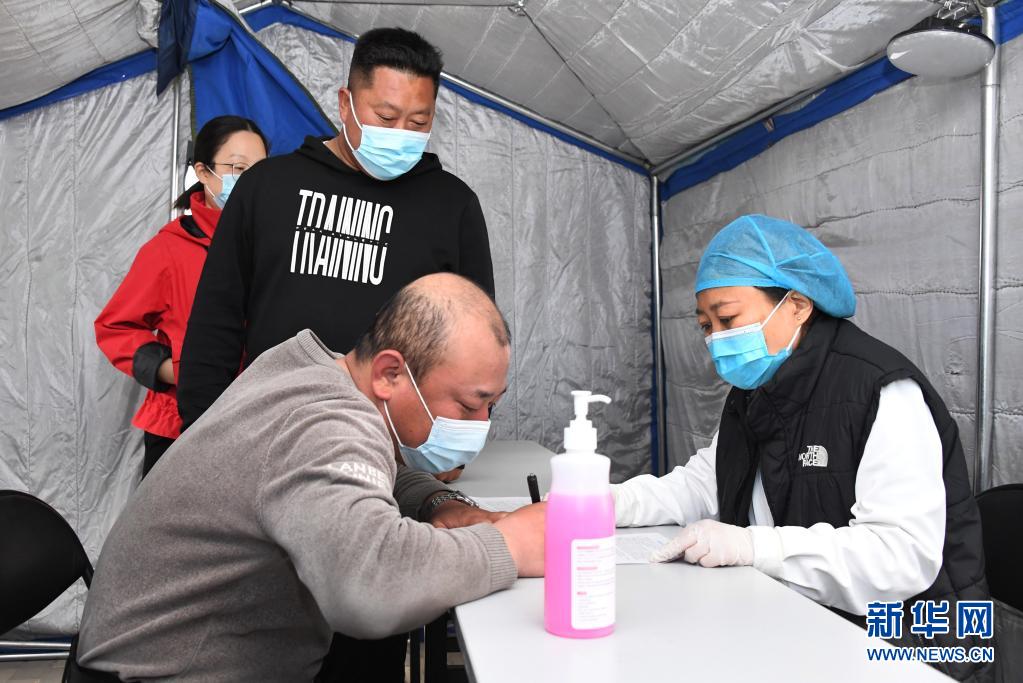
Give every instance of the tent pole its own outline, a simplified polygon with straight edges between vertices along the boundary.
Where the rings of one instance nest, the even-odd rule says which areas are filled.
[[[652,319],[654,342],[654,378],[653,385],[655,400],[657,431],[656,473],[662,476],[667,473],[666,444],[665,405],[663,354],[661,321],[662,299],[662,287],[660,265],[660,244],[661,222],[659,194],[660,182],[656,175],[650,175],[650,205],[652,272],[653,306]]]
[[[238,10],[237,10],[239,14],[243,15],[262,8],[269,5],[275,4],[278,0],[260,0],[252,4]],[[295,9],[290,7],[289,7],[289,9]]]
[[[998,218],[999,140],[1000,110],[1000,70],[1001,50],[999,46],[996,8],[980,5],[983,33],[993,41],[996,47],[994,55],[983,72],[982,81],[982,189],[980,205],[979,281],[978,286],[979,319],[978,342],[978,373],[976,419],[976,444],[974,456],[974,492],[978,493],[988,487],[991,473],[991,452],[993,425],[994,335],[995,309],[996,243]]]
[[[178,161],[179,148],[180,102],[181,89],[180,84],[180,77],[174,79],[172,94],[173,100],[172,147],[170,171],[171,175],[169,213],[169,220],[173,221],[176,217],[175,201],[181,192],[177,165]]]

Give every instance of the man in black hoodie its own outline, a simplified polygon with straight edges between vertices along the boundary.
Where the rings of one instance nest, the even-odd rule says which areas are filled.
[[[347,86],[338,91],[343,133],[331,139],[308,138],[296,152],[264,160],[239,178],[224,209],[198,285],[182,351],[177,398],[185,429],[213,404],[239,372],[267,350],[309,327],[328,348],[346,352],[371,324],[378,309],[403,286],[424,275],[447,270],[471,278],[492,296],[495,290],[487,230],[478,198],[464,182],[443,169],[435,154],[422,153],[433,124],[442,61],[439,51],[415,33],[395,28],[370,30],[356,43]],[[403,681],[404,639],[361,643],[338,636],[320,680],[331,680],[325,669],[340,669],[354,681]],[[431,518],[453,528],[487,520],[485,512],[450,500]]]
[[[179,368],[178,408],[186,428],[203,414],[233,380],[242,364],[246,366],[264,351],[309,327],[329,348],[348,351],[385,301],[409,282],[432,272],[448,271],[467,276],[493,295],[493,271],[486,226],[477,196],[464,182],[443,169],[436,155],[421,152],[433,123],[441,63],[439,52],[417,34],[399,29],[376,29],[365,34],[355,46],[348,87],[338,90],[343,132],[332,140],[309,137],[296,152],[265,160],[240,177],[222,214],[196,293]]]

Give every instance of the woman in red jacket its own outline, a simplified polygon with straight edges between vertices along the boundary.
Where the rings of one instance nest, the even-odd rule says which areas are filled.
[[[96,343],[114,365],[150,390],[131,423],[144,431],[143,477],[180,434],[181,425],[176,402],[176,378],[181,349],[192,304],[209,245],[224,205],[238,176],[267,155],[267,140],[254,121],[236,116],[221,116],[207,122],[196,137],[194,149],[194,170],[199,180],[176,200],[175,207],[191,212],[167,224],[139,250],[127,275],[95,322]]]

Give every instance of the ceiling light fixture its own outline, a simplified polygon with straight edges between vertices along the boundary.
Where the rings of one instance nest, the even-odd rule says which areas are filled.
[[[977,26],[952,18],[943,18],[939,16],[929,18],[892,38],[887,47],[888,58],[899,69],[920,76],[946,78],[956,78],[978,72],[986,66],[995,53],[995,45]]]

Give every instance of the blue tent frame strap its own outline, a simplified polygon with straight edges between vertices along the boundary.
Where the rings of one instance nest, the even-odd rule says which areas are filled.
[[[27,102],[0,110],[0,121],[40,108],[116,83],[128,80],[156,70],[157,61],[157,50],[150,49],[98,68],[47,94]]]

